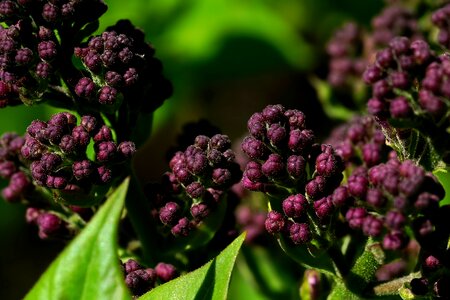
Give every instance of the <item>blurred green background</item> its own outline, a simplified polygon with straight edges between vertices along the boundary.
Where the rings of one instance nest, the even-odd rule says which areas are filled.
[[[162,1],[150,0],[106,0],[110,10],[101,18],[101,30],[121,19],[129,19],[146,33],[147,40],[155,46],[157,55],[163,62],[166,76],[174,83],[174,94],[155,114],[152,137],[138,154],[138,173],[143,181],[155,179],[167,168],[164,157],[167,149],[175,143],[175,138],[184,123],[206,118],[234,140],[244,135],[248,117],[268,104],[283,103],[286,107],[302,109],[307,115],[309,125],[324,137],[334,124],[325,117],[307,77],[309,73],[323,74],[326,69],[326,59],[324,45],[334,29],[346,20],[354,20],[367,25],[384,3],[380,0],[365,1],[351,0],[334,1],[330,0],[166,0]],[[0,299],[20,299],[25,294],[64,245],[54,242],[40,241],[35,230],[24,223],[24,206],[0,202]],[[33,107],[15,107],[0,110],[0,132],[14,131],[22,134],[32,119],[44,118],[55,111],[45,106]],[[240,280],[233,280],[237,287],[231,289],[230,299],[254,299],[260,295],[244,284],[239,287]]]

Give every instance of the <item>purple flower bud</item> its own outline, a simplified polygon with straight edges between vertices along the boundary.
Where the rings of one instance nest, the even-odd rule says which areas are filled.
[[[35,120],[31,122],[31,123],[27,128],[27,132],[30,136],[39,140],[43,141],[43,136],[44,131],[47,126],[47,123],[44,122],[39,120]]]
[[[123,264],[124,268],[126,274],[128,274],[135,271],[143,268],[137,261],[133,259],[129,259],[126,263]]]
[[[97,143],[95,148],[96,152],[96,157],[97,161],[102,162],[110,162],[114,160],[116,156],[117,152],[117,147],[115,143],[111,141],[107,141],[103,142]]]
[[[250,118],[247,123],[247,127],[251,135],[256,138],[263,138],[266,134],[266,129],[264,120],[264,116],[260,113],[254,113]]]
[[[87,160],[83,160],[81,161],[75,161],[72,166],[73,175],[74,175],[77,180],[88,179],[94,171],[94,167],[91,161]]]
[[[376,53],[376,62],[378,66],[385,69],[390,67],[394,62],[394,56],[390,48],[386,48],[381,50]]]
[[[43,7],[42,14],[42,16],[47,22],[52,23],[56,22],[60,15],[60,11],[58,7],[50,3],[45,3]]]
[[[392,231],[384,236],[382,244],[384,249],[389,250],[399,250],[405,247],[409,241],[408,238],[403,232],[399,231]]]
[[[402,96],[400,96],[391,101],[390,106],[390,113],[392,117],[397,118],[405,118],[409,117],[412,113],[412,110],[406,98]]]
[[[82,116],[80,125],[89,133],[93,132],[97,127],[97,121],[95,117],[87,115],[83,116]]]
[[[298,155],[292,155],[288,157],[287,161],[287,165],[286,167],[289,175],[295,179],[299,179],[305,177],[306,173],[305,172],[306,166],[306,162],[304,158],[302,156]]]
[[[319,175],[315,177],[305,185],[305,190],[309,198],[313,199],[317,199],[324,196],[326,192],[326,188],[327,183],[325,177]]]
[[[351,198],[348,191],[347,187],[343,186],[339,186],[339,187],[335,189],[332,195],[332,203],[333,203],[335,207],[340,207],[345,205],[350,204]]]
[[[46,171],[54,171],[62,162],[62,160],[60,156],[54,153],[50,153],[46,152],[48,153],[44,153],[41,158],[40,161],[42,168]]]
[[[23,48],[16,51],[15,60],[18,65],[27,65],[32,61],[33,57],[33,52],[28,48]]]
[[[217,134],[212,137],[211,138],[209,142],[210,147],[216,149],[220,151],[224,151],[229,148],[231,147],[231,142],[228,136],[219,134]]]
[[[123,78],[126,86],[128,86],[128,87],[133,85],[138,81],[139,77],[139,76],[136,69],[134,68],[130,68],[123,74]]]
[[[112,134],[111,130],[108,126],[104,125],[103,125],[94,136],[93,139],[95,142],[112,141]]]
[[[287,217],[292,218],[297,218],[301,217],[307,210],[308,208],[308,202],[306,198],[306,197],[301,194],[297,194],[295,195],[291,195],[284,200],[282,204],[282,207],[284,212]]]
[[[252,159],[263,159],[266,157],[267,153],[267,149],[265,145],[260,141],[254,138],[255,137],[247,136],[243,141],[241,146],[243,151]]]
[[[46,239],[56,235],[61,232],[64,228],[64,224],[62,220],[57,216],[51,213],[45,213],[47,212],[40,214],[37,220],[37,222],[39,229],[39,235],[41,239]]]
[[[130,159],[136,152],[136,147],[134,143],[130,141],[126,141],[121,143],[120,143],[117,148],[117,151],[120,156],[126,159]]]
[[[426,192],[422,192],[424,193],[419,194],[415,202],[414,203],[414,207],[420,211],[426,213],[436,211],[439,206],[439,200],[440,200],[436,195]]]
[[[195,181],[186,186],[185,191],[186,189],[186,192],[190,197],[195,199],[197,198],[201,198],[204,194],[206,190],[205,189],[203,185],[199,182],[197,182]]]
[[[385,111],[386,107],[385,108],[385,103],[381,100],[377,98],[372,98],[368,100],[367,107],[368,111],[371,115],[378,116],[382,115]]]
[[[316,159],[315,167],[316,167],[317,174],[324,176],[332,176],[338,172],[340,172],[342,168],[342,163],[339,157],[337,156],[333,153],[321,153]]]
[[[312,237],[311,238],[311,233],[308,224],[304,223],[294,223],[290,226],[289,230],[290,238],[294,244],[301,245],[299,244],[304,244],[310,241]]]
[[[423,40],[417,40],[413,41],[410,46],[410,48],[413,52],[413,56],[415,61],[418,65],[421,65],[425,63],[429,60],[432,55],[431,51],[427,42]]]
[[[283,119],[284,115],[285,109],[282,105],[278,104],[276,105],[269,105],[264,108],[262,112],[262,116],[263,116],[265,121],[269,123],[274,123],[279,121]]]
[[[203,203],[199,203],[193,205],[190,210],[192,216],[195,220],[200,221],[207,217],[209,215],[210,211],[209,206]]]
[[[83,61],[87,68],[94,73],[98,73],[100,71],[101,67],[101,63],[102,61],[99,54],[94,50],[89,50],[82,58]]]
[[[209,141],[210,143],[210,138],[204,135],[197,135],[195,139],[194,146],[201,149],[205,151],[206,150],[208,149]],[[217,150],[219,153],[220,151]],[[217,149],[213,149],[215,150]]]
[[[312,131],[313,130],[306,130],[308,129],[302,130],[297,129],[290,131],[288,145],[289,149],[295,153],[299,153],[301,154],[305,152],[306,150],[310,148],[313,143],[314,139],[314,135]]]
[[[81,126],[77,126],[73,128],[72,133],[72,137],[74,141],[76,144],[77,145],[83,148],[87,146],[88,145],[90,141],[90,137],[88,132]]]
[[[365,198],[368,187],[368,180],[366,176],[358,174],[352,174],[348,179],[348,190],[351,195],[360,198],[364,199]]]
[[[37,224],[38,217],[40,216],[41,212],[42,211],[34,207],[28,207],[26,211],[25,217],[28,224]]]
[[[74,138],[70,135],[64,135],[61,139],[61,140],[59,144],[59,148],[65,153],[70,154],[68,153],[73,153],[76,149],[76,142]]]
[[[187,169],[195,175],[199,175],[203,173],[206,169],[208,164],[208,161],[206,155],[198,148],[196,148],[192,146],[189,146],[192,148],[188,148],[185,153]],[[190,152],[189,150],[192,149],[196,149],[200,151],[196,151]]]
[[[24,145],[21,150],[21,154],[27,159],[36,160],[34,159],[39,159],[44,151],[45,151],[45,147],[35,139],[30,137],[27,137]]]
[[[178,237],[180,236],[184,237],[188,236],[190,232],[193,228],[193,226],[190,222],[186,217],[182,218],[181,218],[176,225],[172,227],[171,232],[174,236]]]
[[[174,174],[176,178],[180,183],[185,184],[185,185],[190,183],[193,179],[191,174],[187,168],[182,164],[178,164],[174,166],[173,171]]]
[[[329,196],[315,201],[313,204],[314,209],[317,216],[321,221],[328,219],[330,217],[334,210],[334,208],[332,204],[331,196]]]
[[[278,178],[283,175],[284,175],[285,167],[284,162],[283,164],[283,159],[280,155],[276,154],[270,154],[268,158],[264,163],[262,166],[261,171],[262,169],[263,174],[270,178]]]
[[[61,176],[56,176],[48,175],[46,181],[46,186],[50,188],[57,189],[63,189],[66,187],[67,183],[67,179]]]
[[[251,180],[247,177],[245,171],[242,179],[241,182],[241,183],[244,188],[248,190],[255,191],[263,191],[265,187],[264,183],[260,182],[255,182]]]
[[[53,41],[49,40],[51,41],[43,41],[38,44],[38,49],[39,57],[44,60],[46,61],[50,61],[54,59],[56,57],[57,53],[56,45]]]
[[[402,228],[406,222],[406,220],[405,216],[401,213],[397,211],[388,211],[386,215],[385,222],[388,228],[389,227],[391,229],[398,230]]]
[[[371,188],[367,190],[366,199],[367,203],[374,207],[379,208],[381,208],[386,202],[386,200],[381,190],[373,188]]]
[[[305,122],[306,118],[303,112],[294,109],[292,110],[287,110],[284,114],[288,119],[289,124],[290,126],[290,130],[300,129],[301,130],[305,128]]]
[[[96,88],[95,84],[91,79],[87,77],[84,77],[79,80],[74,89],[75,93],[80,97],[88,98],[94,94]]]
[[[178,275],[178,273],[176,269],[173,265],[164,263],[158,263],[155,268],[156,273],[159,279],[163,282],[167,282],[177,277]]]
[[[357,208],[350,208],[347,212],[345,216],[350,228],[355,229],[361,229],[366,216],[367,216],[367,212],[364,208],[360,207],[355,207]]]
[[[383,71],[377,66],[376,65],[372,65],[368,67],[367,68],[363,74],[363,80],[368,84],[372,84],[381,79],[383,75]]]
[[[267,137],[271,143],[272,145],[279,146],[285,140],[286,136],[286,129],[279,124],[277,123],[274,124],[273,123],[267,131]]]
[[[232,179],[232,175],[230,171],[228,169],[220,168],[216,168],[218,169],[214,169],[212,173],[212,179],[214,183],[220,186],[223,186],[229,184]]]
[[[383,227],[383,222],[379,219],[373,215],[369,215],[364,218],[364,220],[362,226],[362,230],[365,235],[370,236],[378,236],[382,233]]]
[[[432,255],[428,255],[424,260],[422,264],[422,269],[424,273],[434,272],[441,268],[443,265],[441,261],[438,257]]]
[[[265,221],[265,227],[267,231],[271,234],[276,234],[280,232],[284,228],[285,222],[283,215],[280,213],[273,210],[269,212]]]
[[[105,184],[110,182],[112,178],[112,170],[105,166],[101,166],[97,168],[97,173],[100,184]]]
[[[140,270],[137,270],[127,274],[125,278],[125,282],[128,288],[129,288],[133,295],[138,296],[142,295],[150,289],[151,289],[154,283],[154,279],[151,279],[149,274],[144,270],[142,269],[138,269]]]
[[[5,178],[10,178],[16,171],[16,166],[14,162],[10,161],[2,161],[4,162],[0,162],[0,177]]]
[[[180,214],[181,210],[180,206],[176,203],[174,202],[169,202],[165,204],[165,206],[160,209],[159,213],[159,217],[162,223],[166,225],[170,225],[175,223]]]
[[[100,104],[109,105],[111,105],[115,103],[116,101],[118,91],[113,87],[106,85],[100,89],[100,92],[98,100]]]

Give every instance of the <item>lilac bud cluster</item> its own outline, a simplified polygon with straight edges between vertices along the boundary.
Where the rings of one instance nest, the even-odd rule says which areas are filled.
[[[421,37],[417,20],[414,12],[398,4],[393,4],[388,6],[378,15],[373,18],[371,23],[373,31],[372,36],[373,42],[377,48],[387,46],[391,39],[397,36],[403,36],[415,39]]]
[[[349,122],[342,125],[333,130],[326,142],[334,146],[336,152],[346,164],[363,165],[367,167],[371,167],[385,160],[388,152],[388,148],[385,144],[385,137],[380,127],[371,116],[362,116],[354,118]]]
[[[349,22],[336,31],[327,46],[327,52],[330,57],[329,66],[328,81],[334,88],[344,87],[351,83],[351,81],[356,79],[359,80],[366,67],[367,63],[363,56],[363,36],[362,29],[355,23]]]
[[[248,121],[248,128],[250,135],[245,138],[241,145],[243,152],[251,159],[247,164],[241,181],[243,186],[250,190],[264,192],[274,197],[282,199],[280,203],[272,204],[272,209],[267,216],[265,223],[266,230],[272,234],[285,233],[294,244],[303,244],[309,242],[313,237],[310,228],[309,219],[314,219],[324,227],[335,210],[329,195],[341,183],[344,166],[342,160],[335,152],[331,145],[323,144],[314,144],[314,133],[305,127],[305,115],[299,110],[286,110],[282,105],[269,105],[262,110],[264,111],[253,114]]]
[[[396,250],[403,249],[409,241],[406,228],[414,228],[413,223],[419,220],[429,220],[435,216],[439,208],[439,202],[444,196],[443,188],[433,175],[427,172],[421,167],[408,160],[400,163],[394,155],[385,163],[379,164],[368,169],[364,167],[356,168],[349,177],[347,183],[335,191],[332,198],[336,203],[338,198],[344,198],[345,218],[350,228],[357,230],[361,230],[364,235],[373,237],[382,241],[383,248],[387,250]],[[340,194],[339,189],[345,190],[345,198]]]
[[[33,207],[28,207],[26,213],[26,220],[28,224],[32,224],[38,226],[38,234],[40,238],[44,240],[51,239],[66,239],[72,236],[73,234],[68,223],[64,220],[56,213]]]
[[[24,138],[14,133],[5,133],[0,139],[0,177],[9,180],[9,184],[2,190],[2,195],[3,199],[9,202],[15,202],[21,200],[32,188],[31,178],[22,170],[23,164],[21,161],[21,157],[20,150],[24,143]]]
[[[242,228],[242,231],[247,231],[246,238],[246,243],[250,244],[255,243],[263,238],[266,232],[265,229],[265,222],[267,213],[263,211],[258,211],[253,208],[249,205],[241,204],[243,205],[238,206],[235,212],[237,224]]]
[[[446,5],[434,11],[431,17],[431,20],[434,25],[439,29],[438,37],[437,38],[439,43],[443,46],[448,49],[450,49],[450,24],[449,20],[450,14],[450,4],[446,4]]]
[[[379,117],[404,118],[412,117],[417,111],[419,104],[425,113],[435,116],[439,113],[438,109],[443,107],[442,100],[427,91],[431,88],[438,90],[440,89],[439,82],[433,82],[432,79],[436,80],[436,64],[430,64],[437,60],[435,53],[431,50],[427,42],[419,39],[411,42],[411,40],[405,37],[395,37],[390,42],[388,47],[377,52],[376,58],[375,62],[366,69],[363,76],[365,82],[372,85],[372,97],[368,103],[368,112]],[[414,102],[413,92],[417,89],[415,84],[417,81],[421,82],[421,88],[419,91],[419,100]],[[421,81],[426,77],[430,78],[425,81]],[[430,70],[427,67],[434,65]],[[403,91],[401,94],[397,91]],[[410,97],[405,95],[409,93]]]
[[[120,103],[122,97],[126,100],[127,104],[136,110],[153,111],[162,104],[164,100],[171,95],[171,86],[168,80],[162,76],[162,63],[154,57],[155,49],[145,41],[144,33],[136,28],[128,21],[122,20],[114,26],[110,27],[100,35],[91,37],[85,46],[75,48],[75,56],[80,59],[88,71],[85,76],[79,79],[74,88],[75,94],[81,99],[91,103],[113,106]]]
[[[21,155],[31,163],[30,169],[33,180],[37,185],[70,193],[88,193],[93,184],[100,185],[109,183],[112,179],[114,170],[119,172],[123,162],[131,158],[136,149],[132,142],[124,141],[117,145],[114,141],[111,129],[102,123],[101,119],[86,115],[81,117],[81,122],[77,126],[77,119],[73,114],[66,112],[54,114],[48,122],[37,120],[33,121],[28,127],[24,145],[21,149]],[[94,162],[87,157],[86,150],[91,141],[94,142],[95,158]]]
[[[242,174],[238,165],[235,161],[234,153],[230,148],[231,142],[227,135],[217,134],[211,137],[200,135],[196,137],[193,145],[188,146],[186,150],[175,153],[169,164],[171,171],[166,173],[163,177],[163,184],[148,184],[148,196],[155,210],[157,216],[164,226],[171,228],[171,233],[175,236],[187,236],[204,219],[215,210],[217,206],[232,185],[238,182]]]
[[[163,263],[159,263],[153,268],[146,268],[138,263],[136,260],[130,259],[121,265],[123,272],[125,276],[125,282],[127,286],[133,295],[134,296],[140,296],[152,289],[156,286],[158,282],[161,284],[171,280],[179,276],[178,272],[174,266],[170,264]]]
[[[0,20],[4,25],[0,26],[0,107],[19,104],[23,102],[29,104],[35,101],[44,99],[43,93],[50,91],[49,85],[60,86],[60,80],[54,72],[64,70],[62,73],[70,77],[72,73],[67,66],[71,66],[71,49],[76,41],[75,37],[80,34],[81,28],[85,25],[98,19],[106,10],[106,4],[101,0],[86,0],[76,1],[0,1]],[[60,41],[56,38],[55,31],[59,32]]]

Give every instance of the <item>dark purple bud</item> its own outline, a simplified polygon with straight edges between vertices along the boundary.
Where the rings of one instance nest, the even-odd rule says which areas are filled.
[[[381,50],[376,53],[376,62],[378,65],[380,67],[385,69],[390,67],[394,62],[394,56],[390,48],[386,48]]]
[[[52,40],[54,38],[54,34],[52,30],[43,26],[40,26],[39,29],[38,36],[40,40],[44,41],[48,40]]]
[[[107,68],[111,68],[118,62],[117,59],[117,54],[113,51],[109,50],[105,50],[100,56],[101,61],[102,59],[103,65]]]
[[[205,151],[206,150],[208,149],[209,141],[210,143],[210,138],[204,135],[199,135],[195,137],[195,139],[194,146],[199,148]]]
[[[215,165],[217,165],[221,163],[223,158],[223,154],[218,150],[216,149],[210,149],[207,153],[207,158],[210,164]]]
[[[143,269],[143,265],[142,267],[137,261],[133,259],[129,259],[126,263],[123,264],[124,268],[126,274],[128,274],[137,270],[142,269]]]
[[[87,115],[83,116],[82,116],[80,125],[89,133],[93,132],[97,127],[97,121],[95,117]]]
[[[48,175],[46,181],[46,186],[50,188],[57,189],[63,189],[66,187],[67,183],[67,179],[63,177],[59,176],[56,176]]]
[[[27,137],[24,145],[21,149],[21,154],[27,159],[33,159],[31,160],[39,159],[44,151],[45,151],[45,147],[35,139],[30,137]]]
[[[327,183],[325,177],[319,175],[315,177],[305,185],[305,190],[309,198],[313,199],[317,199],[324,196],[326,192],[326,185]]]
[[[179,205],[177,203],[173,202],[169,202],[165,204],[165,206],[160,209],[159,213],[159,217],[162,223],[166,225],[170,225],[174,224],[179,216],[181,209]]]
[[[97,168],[97,172],[100,183],[101,184],[105,184],[110,182],[112,178],[112,170],[105,166],[101,166]]]
[[[212,179],[214,183],[220,186],[226,185],[231,181],[232,177],[232,176],[231,172],[227,169],[221,168],[216,168],[218,169],[214,169],[212,173]]]
[[[405,54],[409,49],[410,46],[410,42],[408,38],[407,37],[403,37],[397,36],[398,37],[394,37],[389,43],[390,48],[392,49],[395,55]]]
[[[287,165],[286,167],[289,175],[295,179],[298,179],[303,177],[307,174],[305,172],[306,166],[306,162],[304,158],[302,156],[298,155],[292,155],[288,157],[287,161]]]
[[[268,158],[264,163],[262,166],[261,171],[262,169],[263,174],[270,178],[278,178],[283,175],[284,175],[285,167],[284,162],[283,164],[283,159],[280,155],[276,154],[270,154]]]
[[[23,48],[16,51],[15,60],[18,65],[27,65],[32,61],[33,57],[33,52],[28,48]]]
[[[38,49],[39,57],[44,60],[46,61],[50,61],[54,59],[56,57],[57,53],[56,45],[53,41],[49,40],[51,41],[44,41],[39,43],[38,45]]]
[[[61,140],[59,144],[59,148],[65,153],[71,153],[75,151],[76,147],[76,142],[74,138],[70,135],[64,135],[61,139]]]
[[[306,118],[303,112],[293,109],[295,110],[288,110],[284,113],[287,118],[288,116],[288,121],[290,126],[290,130],[301,129],[301,130],[304,129],[305,126],[305,122]]]
[[[94,136],[93,139],[95,142],[112,141],[112,134],[111,130],[108,126],[104,125],[103,125]]]
[[[60,11],[58,7],[50,3],[47,3],[43,5],[42,16],[47,22],[52,23],[56,22],[60,15]]]
[[[47,123],[44,122],[39,120],[35,120],[31,122],[31,123],[27,128],[27,132],[30,136],[43,141],[43,136],[44,131],[47,126]]]
[[[139,76],[136,69],[134,68],[130,68],[123,74],[123,78],[126,86],[128,86],[128,87],[133,85],[138,81],[139,77]]]
[[[197,198],[201,198],[204,194],[206,190],[205,189],[203,185],[199,182],[197,182],[195,181],[186,186],[185,191],[186,189],[186,192],[190,197],[195,199]]]
[[[187,167],[182,164],[178,164],[173,167],[173,172],[177,180],[181,183],[186,185],[190,183],[193,179],[191,174],[187,168]]]
[[[432,55],[430,48],[426,41],[422,40],[416,40],[411,43],[410,49],[413,51],[413,57],[415,61],[418,65],[421,65],[425,63],[429,60]]]
[[[85,147],[89,144],[90,140],[90,137],[88,132],[81,126],[77,126],[73,128],[72,133],[72,137],[74,141],[78,146]]]
[[[51,75],[52,69],[51,65],[45,62],[39,62],[36,66],[36,75],[41,78],[46,79],[48,79],[50,76]]]
[[[2,161],[4,162],[0,162],[0,177],[5,178],[9,178],[17,171],[15,163],[11,161]]]
[[[397,71],[389,74],[389,77],[392,87],[400,89],[406,89],[410,86],[410,82],[408,74],[405,72]]]
[[[74,89],[75,93],[80,97],[83,97],[88,98],[94,94],[96,88],[95,84],[91,79],[87,77],[84,77],[79,80]]]
[[[62,163],[62,160],[60,156],[54,153],[48,153],[48,152],[43,154],[40,160],[40,163],[43,169],[48,172],[53,171]]]
[[[436,195],[426,192],[422,192],[424,193],[419,194],[415,202],[414,203],[414,207],[420,211],[426,213],[436,211],[439,206],[439,200],[440,200]]]
[[[49,141],[54,144],[59,144],[61,139],[64,134],[64,130],[61,126],[53,125],[49,125],[44,131],[44,137]]]
[[[134,55],[131,50],[127,47],[126,47],[120,51],[118,55],[119,58],[122,63],[126,65],[130,63],[132,60],[134,56]]]
[[[332,203],[333,203],[335,207],[340,207],[345,205],[350,204],[351,198],[348,191],[347,187],[343,186],[339,186],[339,187],[335,189],[332,195]]]
[[[350,228],[355,229],[361,229],[366,216],[367,216],[367,212],[364,208],[360,207],[355,207],[357,208],[350,208],[347,212],[345,216]]]
[[[379,208],[380,208],[386,203],[386,199],[384,196],[382,191],[378,189],[374,188],[371,188],[367,190],[366,199],[367,203],[374,207]]]
[[[167,282],[177,277],[178,275],[178,273],[176,269],[173,265],[164,263],[158,263],[155,268],[156,274],[159,279],[163,282]]]
[[[263,142],[260,141],[254,138],[255,137],[247,136],[243,141],[241,146],[243,151],[252,159],[264,159],[267,154],[267,149]]]
[[[117,90],[113,87],[106,85],[101,88],[98,100],[100,104],[109,105],[111,105],[115,103],[117,96]]]
[[[333,153],[327,153],[327,152],[319,154],[319,155],[316,159],[315,167],[316,167],[317,174],[324,176],[331,176],[341,171],[342,167],[342,163],[340,159],[337,155],[334,154],[334,150],[333,149]]]
[[[117,148],[117,151],[120,156],[126,159],[130,159],[136,152],[136,147],[134,143],[130,141],[126,141],[121,143],[120,143]]]
[[[154,283],[154,279],[151,279],[149,274],[144,270],[142,269],[138,269],[140,270],[137,270],[127,274],[125,278],[125,282],[128,288],[129,288],[133,295],[138,296],[139,296],[151,289]]]
[[[285,108],[282,105],[279,104],[275,105],[269,105],[264,108],[262,112],[262,116],[263,116],[265,121],[269,123],[274,123],[279,121],[283,119],[284,117]]]
[[[209,215],[210,211],[209,207],[205,204],[203,203],[199,203],[193,205],[190,210],[191,214],[195,220],[200,221],[207,217]]]
[[[445,103],[439,99],[440,98],[436,96],[429,91],[423,89],[419,91],[419,103],[423,109],[433,116],[438,118],[442,116],[443,113],[446,109]]]
[[[424,260],[422,264],[422,269],[425,274],[429,272],[434,272],[441,268],[443,265],[441,261],[438,257],[432,255],[428,255]]]
[[[193,228],[193,226],[188,219],[189,218],[183,217],[185,218],[181,218],[176,225],[172,227],[171,232],[175,237],[180,237],[180,236],[184,237],[188,236],[190,232]]]
[[[73,174],[77,180],[88,179],[94,171],[94,167],[91,161],[87,160],[83,160],[81,161],[77,161],[73,163],[72,168]]]
[[[373,84],[372,89],[374,97],[383,99],[382,98],[386,97],[391,93],[392,89],[392,88],[387,81],[388,80],[383,79],[378,81]]]
[[[266,134],[266,129],[263,115],[260,113],[254,113],[250,118],[247,123],[247,127],[251,135],[256,138],[263,138]]]
[[[385,103],[381,100],[377,98],[370,98],[367,104],[367,108],[369,113],[375,116],[379,116],[383,114],[385,112],[386,106],[385,108]]]
[[[271,143],[273,145],[278,146],[285,140],[286,136],[286,130],[284,127],[277,123],[274,124],[273,123],[267,131],[267,137]]]
[[[405,224],[406,223],[406,219],[404,215],[401,213],[397,211],[388,211],[386,215],[385,222],[386,226],[390,228],[391,229],[398,230],[402,228]]]
[[[96,156],[97,161],[102,162],[110,162],[114,160],[116,156],[117,152],[117,147],[115,143],[111,141],[104,141],[104,142],[97,143],[95,148]]]
[[[25,217],[28,224],[37,224],[38,217],[40,216],[41,212],[42,211],[34,207],[28,207],[26,211]]]
[[[306,198],[306,197],[301,194],[295,194],[297,195],[292,195],[288,197],[283,201],[282,206],[284,212],[287,217],[292,218],[298,218],[302,216],[307,211],[308,207],[308,202]]]
[[[242,178],[241,183],[244,188],[248,190],[255,191],[263,191],[265,186],[264,183],[260,182],[255,182],[251,180],[247,177],[245,171],[244,174]]]
[[[363,74],[363,80],[368,84],[372,84],[381,79],[383,75],[383,72],[378,66],[372,65],[368,67]]]
[[[367,177],[361,174],[352,174],[348,179],[348,190],[351,195],[363,199],[366,195],[366,194],[368,187],[368,181]]]
[[[218,150],[222,152],[231,147],[231,142],[228,136],[219,134],[217,134],[212,137],[211,138],[209,142],[210,147]]]
[[[407,235],[400,231],[392,231],[384,236],[382,244],[384,249],[389,250],[399,250],[405,247],[407,244],[409,240]]]
[[[267,231],[271,234],[275,234],[279,233],[283,229],[285,224],[285,220],[282,214],[276,211],[271,211],[269,212],[265,221],[265,227]]]
[[[105,75],[105,81],[109,86],[116,87],[116,88],[121,86],[123,83],[123,78],[119,73],[112,71],[108,71]]]
[[[87,68],[91,71],[95,73],[99,72],[101,68],[101,65],[102,61],[99,54],[94,50],[89,50],[82,58],[83,61]]]
[[[302,130],[297,129],[295,130],[290,131],[288,145],[289,149],[295,153],[299,153],[301,154],[305,151],[310,148],[314,141],[314,135],[312,131],[313,130],[306,130],[308,129]]]
[[[329,196],[321,199],[317,200],[313,203],[314,210],[318,218],[322,221],[327,219],[330,217],[334,210],[334,208],[332,204],[332,200],[331,196]]]
[[[290,238],[294,244],[301,245],[299,244],[304,244],[310,241],[312,237],[311,238],[311,233],[308,224],[304,223],[292,223],[289,229]]]
[[[362,226],[362,230],[365,235],[370,236],[374,236],[372,237],[378,236],[382,233],[383,227],[383,221],[378,218],[372,215],[367,215],[364,219]]]
[[[47,212],[40,214],[37,220],[37,222],[39,229],[39,234],[40,238],[44,239],[49,238],[61,232],[64,228],[64,224],[62,220],[57,216],[51,213],[45,213]]]
[[[405,118],[409,117],[412,113],[412,110],[406,98],[402,96],[399,96],[390,102],[390,108],[389,106],[390,113],[393,118]]]

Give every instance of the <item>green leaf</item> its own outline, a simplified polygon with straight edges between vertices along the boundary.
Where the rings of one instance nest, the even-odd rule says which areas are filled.
[[[121,214],[129,181],[127,178],[108,199],[83,231],[69,245],[50,266],[27,295],[25,299],[62,299],[66,300],[97,299],[131,299],[119,268],[119,259],[117,255],[117,229]]]
[[[207,264],[196,270],[160,286],[152,290],[138,299],[144,300],[159,299],[175,299],[179,300],[190,299],[226,299],[227,297],[229,282],[236,258],[239,252],[241,246],[245,238],[245,233],[243,233],[215,258]]]

